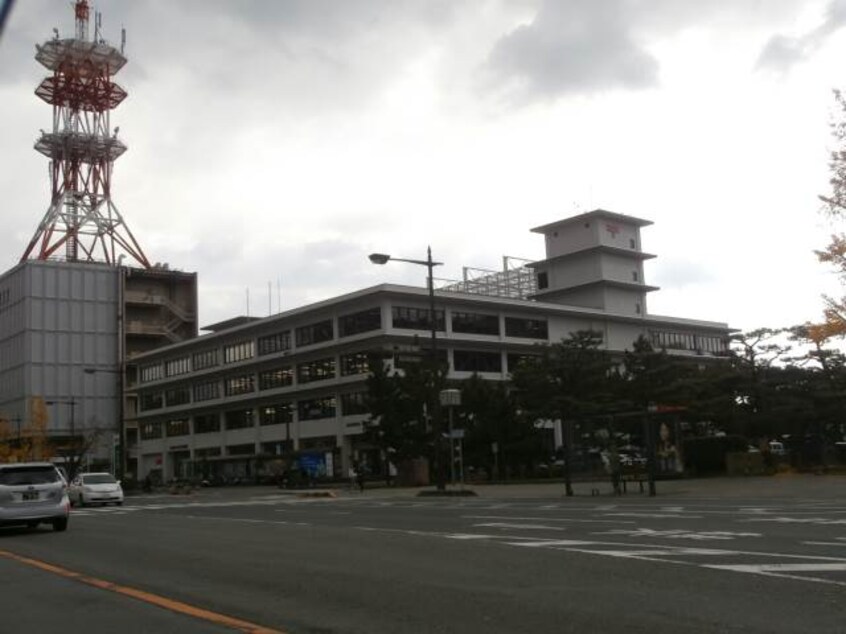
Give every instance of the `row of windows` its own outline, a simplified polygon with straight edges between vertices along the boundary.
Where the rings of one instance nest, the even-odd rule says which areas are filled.
[[[290,349],[291,345],[291,334],[289,330],[276,333],[258,338],[258,352],[259,356],[267,355],[285,351]]]
[[[195,434],[217,433],[222,429],[229,430],[252,428],[257,424],[263,426],[289,423],[293,422],[294,402],[280,402],[255,408],[245,408],[224,411],[222,418],[214,413],[195,415],[193,425]],[[141,424],[141,440],[149,440],[191,434],[191,425],[188,418],[149,422]],[[329,396],[297,401],[296,406],[299,421],[304,421],[335,417],[337,409],[335,396]],[[341,396],[341,410],[345,416],[366,413],[366,392],[346,393]]]
[[[296,328],[295,332],[296,340],[297,347],[311,345],[334,339],[333,321],[329,319],[312,324]]]
[[[223,347],[223,359],[225,364],[238,362],[253,358],[255,355],[255,345],[252,340],[248,340],[227,345]]]
[[[500,320],[498,315],[471,312],[456,311],[451,314],[452,332],[466,334],[491,335],[496,336],[500,335]],[[548,339],[548,329],[547,320],[510,317],[505,317],[505,324],[506,336],[523,338]],[[402,307],[392,307],[392,323],[394,328],[405,329],[430,330],[429,309]],[[435,310],[435,316],[438,331],[444,331],[444,311]]]
[[[260,371],[257,376],[251,373],[224,378],[222,383],[224,396],[236,396],[256,392],[256,385],[260,391],[289,387],[294,384],[294,366],[287,365]],[[186,386],[155,392],[142,393],[140,407],[144,411],[187,404],[191,401],[191,393],[195,403],[219,398],[221,383],[215,379],[196,383],[190,388]],[[460,372],[478,372],[501,373],[503,369],[501,352],[495,351],[457,350],[453,351],[453,370]],[[303,384],[336,378],[336,364],[334,358],[327,358],[296,365],[297,384]],[[369,373],[371,360],[378,357],[372,352],[360,352],[341,356],[341,376]],[[398,353],[394,358],[394,367],[402,369],[412,363],[419,363],[426,357],[416,353],[408,355]],[[511,372],[522,359],[532,355],[507,354],[507,366]],[[446,364],[448,359],[446,350],[440,348],[438,355],[440,362]]]
[[[255,341],[247,340],[225,345],[223,349],[223,363],[228,364],[247,360],[255,357],[283,352],[291,349],[291,331],[287,330],[260,337]],[[192,368],[196,371],[218,366],[218,349],[210,349],[187,356],[166,361],[163,367],[160,363],[142,366],[140,379],[142,383],[188,373]],[[499,319],[497,315],[466,312],[454,312],[451,319],[452,329],[455,333],[490,335],[500,335]],[[381,308],[375,307],[367,310],[338,317],[339,336],[345,337],[382,328]],[[394,306],[392,310],[392,326],[399,329],[431,330],[429,310],[424,308]],[[547,321],[543,320],[506,317],[505,322],[506,336],[513,337],[548,339]],[[328,319],[295,329],[296,346],[306,346],[332,340],[334,336],[332,319]],[[436,330],[445,332],[445,310],[435,310]]]
[[[721,354],[727,352],[727,343],[724,337],[712,336],[666,331],[660,331],[654,330],[650,332],[651,343],[656,348],[691,351],[702,353]]]

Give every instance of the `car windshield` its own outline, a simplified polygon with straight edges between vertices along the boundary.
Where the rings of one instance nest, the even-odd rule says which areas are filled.
[[[82,482],[85,484],[112,484],[116,482],[115,478],[109,474],[92,474],[88,475],[82,475]]]
[[[13,467],[0,470],[0,485],[13,486],[51,483],[59,481],[59,475],[55,468],[48,466],[31,466],[27,467]]]

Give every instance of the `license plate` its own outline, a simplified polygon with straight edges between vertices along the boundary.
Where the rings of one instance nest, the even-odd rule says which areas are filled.
[[[36,490],[32,492],[23,492],[22,495],[22,500],[25,501],[34,500],[38,500],[39,496],[39,494]]]

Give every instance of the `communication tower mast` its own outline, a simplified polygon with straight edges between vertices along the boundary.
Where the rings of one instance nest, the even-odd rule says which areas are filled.
[[[36,95],[53,106],[52,130],[41,134],[34,147],[37,151],[50,159],[51,198],[49,207],[22,258],[44,260],[60,257],[62,248],[67,261],[103,261],[117,265],[123,252],[146,269],[151,265],[111,199],[111,179],[114,163],[128,148],[117,138],[118,128],[110,128],[110,112],[124,100],[128,93],[111,79],[124,65],[125,30],[123,30],[120,51],[101,38],[101,13],[95,13],[94,38],[89,40],[89,5],[87,0],[78,0],[75,4],[75,33],[73,38],[60,39],[58,30],[54,28],[54,38],[36,46],[35,59],[52,73],[35,90]]]

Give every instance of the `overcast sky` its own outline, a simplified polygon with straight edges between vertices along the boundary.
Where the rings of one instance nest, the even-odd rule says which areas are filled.
[[[425,268],[399,263],[376,267],[365,256],[374,251],[421,259],[430,243],[442,278],[460,279],[463,266],[500,269],[503,255],[541,260],[544,240],[529,229],[598,207],[653,220],[642,234],[644,249],[659,256],[647,264],[646,281],[662,288],[649,296],[649,313],[728,322],[732,327],[786,326],[820,318],[822,292],[840,293],[836,279],[812,254],[835,228],[819,211],[818,194],[827,192],[833,89],[844,85],[846,0],[180,0],[100,0],[104,36],[119,45],[121,25],[126,27],[128,63],[116,78],[130,95],[111,115],[130,151],[116,162],[112,197],[150,260],[199,273],[202,325],[247,312],[247,288],[251,315],[267,315],[270,284],[273,313],[387,281],[423,285]],[[74,31],[69,0],[19,0],[0,43],[0,101],[4,118],[0,146],[3,230],[0,234],[0,271],[16,264],[49,204],[47,160],[31,149],[40,129],[51,127],[51,108],[32,94],[46,71],[33,59],[34,44],[49,38],[55,25],[64,38]]]

